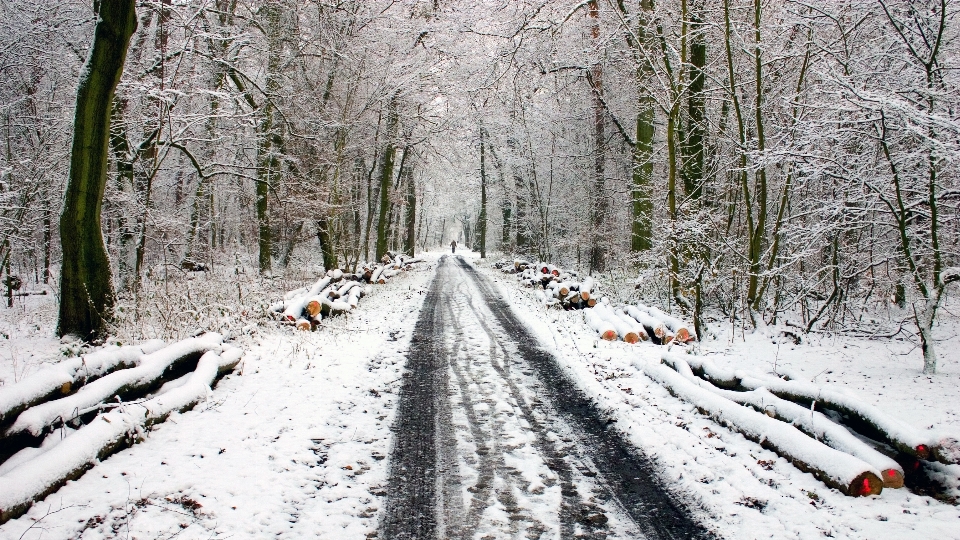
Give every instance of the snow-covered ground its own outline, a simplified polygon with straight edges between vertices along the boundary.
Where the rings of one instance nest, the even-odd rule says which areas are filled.
[[[406,350],[439,253],[432,253],[426,263],[375,289],[354,314],[324,322],[324,329],[311,333],[266,324],[237,342],[248,351],[241,369],[221,380],[207,403],[157,426],[142,443],[114,455],[32,508],[27,515],[0,526],[0,539],[117,538],[301,538],[360,539],[373,537],[384,500],[392,422]],[[658,360],[662,347],[599,341],[583,322],[582,313],[543,308],[531,291],[518,288],[515,278],[478,264],[503,289],[515,312],[558,357],[578,383],[617,419],[615,426],[662,468],[662,480],[719,537],[734,539],[773,538],[960,538],[960,508],[902,490],[887,489],[878,497],[850,498],[830,489],[771,452],[715,424],[644,375],[638,367]],[[769,333],[717,327],[718,338],[705,341],[699,349],[720,365],[763,373],[785,370],[856,395],[897,418],[921,428],[936,426],[960,433],[960,339],[955,332],[940,331],[941,374],[921,377],[919,355],[907,342],[812,336],[799,346]],[[36,297],[26,313],[0,321],[0,377],[7,385],[62,355],[63,345],[51,337],[54,324],[53,297]],[[474,413],[490,409],[493,421],[517,422],[498,413],[506,401],[490,373],[478,370],[468,386],[484,396]],[[462,397],[455,395],[456,445],[470,447],[472,441]],[[483,467],[463,462],[467,485],[479,479]],[[464,345],[464,352],[487,345],[482,336]],[[943,312],[944,325],[960,326],[949,311]],[[506,437],[502,444],[523,449]],[[498,515],[481,518],[495,524]],[[464,325],[480,324],[467,316]]]
[[[384,286],[377,286],[355,314],[325,321],[323,330],[305,333],[286,327],[265,326],[252,336],[245,336],[237,343],[248,350],[241,369],[221,380],[207,403],[157,426],[144,442],[111,457],[32,508],[27,515],[0,526],[1,539],[112,538],[363,538],[375,531],[384,481],[392,414],[406,347],[434,265],[422,264]],[[18,359],[19,376],[59,353],[60,343],[37,332],[14,338],[14,347],[0,342],[0,357]],[[9,361],[3,377],[14,375]]]
[[[543,307],[530,289],[512,297],[516,314],[526,320],[589,394],[599,396],[601,405],[617,418],[616,428],[663,467],[663,480],[681,500],[693,501],[710,527],[724,538],[906,538],[911,537],[960,538],[960,508],[927,497],[917,496],[904,489],[887,489],[878,497],[850,498],[830,489],[775,454],[718,425],[696,411],[693,406],[674,397],[638,369],[648,362],[657,362],[665,348],[649,344],[634,345],[599,340],[578,311],[566,312]],[[705,341],[700,350],[722,366],[764,373],[783,368],[861,397],[890,414],[914,426],[957,429],[960,374],[958,348],[941,342],[942,373],[932,377],[921,376],[919,354],[900,356],[911,347],[898,342],[814,337],[801,345],[737,329],[735,340],[721,328],[717,339]],[[515,277],[489,268],[486,273],[507,291],[518,287]],[[955,477],[960,477],[960,466],[949,467]]]

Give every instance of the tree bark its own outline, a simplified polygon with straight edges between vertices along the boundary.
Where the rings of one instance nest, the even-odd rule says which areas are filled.
[[[97,340],[105,337],[115,301],[109,262],[101,229],[101,210],[107,175],[111,106],[116,87],[121,76],[130,38],[137,26],[134,0],[115,0],[101,3],[93,44],[78,89],[70,172],[60,223],[60,230],[63,258],[61,277],[61,300],[57,333],[61,336],[72,334],[86,340]]]
[[[378,261],[383,257],[387,250],[388,235],[389,231],[388,212],[390,205],[390,198],[396,150],[396,138],[399,121],[397,109],[398,97],[395,93],[388,104],[386,132],[386,145],[381,170],[379,216],[378,214],[376,249],[375,257]]]
[[[479,132],[480,165],[481,195],[481,207],[478,222],[479,246],[481,258],[486,258],[486,243],[487,221],[487,202],[486,179],[484,130],[481,125]]]

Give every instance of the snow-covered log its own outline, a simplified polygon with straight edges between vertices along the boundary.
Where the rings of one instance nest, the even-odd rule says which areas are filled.
[[[640,341],[640,336],[635,330],[634,326],[630,325],[618,317],[616,315],[610,307],[604,304],[599,304],[592,308],[593,313],[597,315],[604,321],[612,325],[616,331],[617,335],[624,341],[630,344],[634,344]]]
[[[82,386],[117,370],[132,367],[138,364],[143,356],[156,351],[164,346],[163,340],[150,340],[138,345],[118,347],[110,346],[77,358],[65,360],[31,375],[16,383],[0,387],[0,427],[8,424],[25,409],[75,391]]]
[[[647,333],[662,344],[668,344],[671,340],[670,336],[671,332],[667,328],[662,322],[650,316],[649,314],[635,306],[629,305],[624,307],[624,311],[644,327]]]
[[[336,281],[332,277],[328,276],[320,279],[311,286],[305,293],[287,301],[282,315],[282,319],[288,321],[295,321],[300,318],[308,301],[329,286],[332,281]]]
[[[640,367],[648,376],[662,385],[673,395],[692,404],[705,415],[784,457],[801,470],[809,472],[825,484],[849,496],[863,496],[880,494],[884,485],[879,470],[858,458],[832,448],[808,436],[792,426],[743,406],[702,388],[679,373],[661,364],[649,363]]]
[[[680,342],[685,343],[696,340],[696,336],[694,332],[690,330],[689,325],[655,307],[638,304],[639,309],[647,313],[652,317],[660,321],[676,336],[675,339]]]
[[[26,512],[33,503],[54,492],[68,481],[78,478],[99,461],[141,439],[144,429],[163,421],[172,413],[187,411],[206,399],[212,385],[219,376],[232,370],[239,362],[243,353],[242,349],[230,348],[219,354],[211,350],[202,355],[193,372],[184,376],[184,383],[144,402],[124,405],[101,415],[75,432],[4,474],[0,479],[0,524]]]
[[[764,388],[743,392],[721,389],[704,380],[693,375],[697,371],[687,357],[665,353],[662,357],[665,364],[687,377],[704,389],[711,391],[736,403],[750,407],[769,416],[797,427],[801,431],[832,448],[844,452],[860,459],[879,470],[885,488],[901,488],[904,484],[904,472],[902,467],[893,459],[881,453],[820,412],[812,411],[793,402],[779,398]]]
[[[629,326],[635,334],[636,333],[640,340],[645,341],[650,339],[648,334],[643,326],[634,319],[628,315],[627,315],[618,309],[611,309],[611,313]]]
[[[595,330],[602,339],[609,341],[613,341],[617,339],[618,335],[615,327],[610,323],[604,320],[592,310],[583,310],[585,321],[591,328]]]
[[[324,299],[321,303],[321,309],[320,313],[325,317],[328,317],[342,314],[351,311],[351,305],[347,302],[336,300],[330,300]]]
[[[587,275],[579,285],[579,291],[581,298],[585,301],[590,300],[591,296],[596,285],[595,280],[591,277]]]
[[[853,397],[803,381],[785,381],[778,379],[761,379],[740,373],[741,387],[750,390],[764,387],[778,397],[804,406],[832,410],[844,416],[853,423],[853,428],[859,431],[867,431],[864,435],[881,438],[899,451],[920,459],[937,459],[941,456],[949,457],[949,452],[936,449],[937,443],[935,437],[928,432],[919,430],[884,413],[876,407]]]
[[[140,395],[158,386],[164,375],[200,357],[208,351],[220,349],[224,337],[216,333],[209,333],[202,336],[183,340],[144,356],[136,367],[116,371],[84,386],[75,394],[29,408],[21,413],[14,422],[3,434],[4,439],[24,434],[38,437],[50,428],[96,409],[103,403],[117,397],[124,399]]]

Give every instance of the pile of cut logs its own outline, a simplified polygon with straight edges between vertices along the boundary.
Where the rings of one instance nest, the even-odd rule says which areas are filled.
[[[207,399],[211,388],[219,378],[231,372],[240,361],[245,351],[223,341],[221,334],[208,333],[168,345],[155,339],[133,346],[109,346],[81,357],[63,360],[17,382],[0,387],[0,523],[21,516],[32,505],[109,456],[143,439],[146,429],[165,420],[174,412],[185,412]]]
[[[590,310],[584,312],[584,317],[587,324],[596,331],[603,340],[613,341],[620,339],[631,344],[649,340],[658,345],[677,343],[685,344],[696,340],[696,336],[684,322],[667,314],[655,307],[649,307],[642,304],[630,305],[615,308],[601,301]]]
[[[559,307],[566,310],[581,309],[595,306],[598,300],[596,296],[597,283],[590,275],[580,279],[576,272],[562,269],[547,263],[533,263],[523,260],[497,262],[493,265],[505,273],[516,274],[522,285],[526,287],[536,287],[541,289],[538,293],[545,305]]]
[[[421,260],[388,251],[379,264],[363,264],[354,273],[341,269],[331,269],[312,285],[288,292],[282,301],[271,306],[270,310],[282,323],[295,325],[299,330],[309,330],[316,329],[323,318],[343,314],[356,308],[361,298],[371,293],[373,284],[383,284]]]
[[[927,476],[923,482],[957,482],[956,470],[933,465],[933,461],[954,467],[960,463],[960,436],[942,431],[926,430],[899,420],[851,394],[809,382],[722,368],[705,357],[664,353],[661,363],[650,362],[637,366],[675,396],[694,405],[701,413],[777,453],[804,471],[809,472],[827,485],[849,496],[877,495],[885,488],[904,487],[906,475]]]
[[[593,308],[583,314],[588,325],[595,330],[602,339],[613,341],[619,339],[632,344],[648,340],[659,345],[674,343],[688,343],[696,340],[696,336],[689,325],[654,307],[649,307],[642,304],[630,305],[614,308],[598,296],[598,283],[590,275],[580,279],[576,272],[565,270],[547,263],[533,263],[519,259],[512,261],[500,261],[492,265],[505,273],[516,274],[523,286],[538,288],[537,293],[541,301],[548,306],[556,306],[567,310]]]

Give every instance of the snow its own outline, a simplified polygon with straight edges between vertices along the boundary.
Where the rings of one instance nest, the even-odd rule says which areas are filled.
[[[140,361],[142,356],[160,349],[164,344],[162,340],[150,340],[135,346],[108,346],[79,358],[70,359],[45,368],[14,384],[10,384],[0,387],[0,421],[6,420],[5,413],[18,412],[25,406],[34,403],[68,383],[74,385],[78,382],[85,382],[102,376],[120,367],[131,367]]]
[[[541,307],[529,290],[518,294],[504,296],[512,301],[515,314],[523,319],[587,393],[596,396],[600,407],[615,420],[616,429],[662,468],[661,479],[680,499],[691,501],[693,509],[719,538],[737,539],[786,538],[910,538],[914,537],[957,538],[960,508],[901,489],[885,489],[879,497],[849,497],[831,489],[776,454],[713,422],[690,404],[675,397],[636,366],[657,363],[665,350],[683,353],[691,348],[603,341],[581,321],[577,313]],[[818,384],[829,380],[832,385],[872,397],[873,404],[895,418],[924,427],[935,424],[956,433],[958,411],[948,404],[956,402],[956,388],[960,386],[957,367],[959,346],[948,352],[942,346],[941,371],[936,377],[921,376],[919,351],[909,360],[899,355],[912,349],[909,344],[846,338],[812,338],[800,346],[759,332],[743,334],[738,326],[735,340],[722,328],[715,329],[719,337],[695,345],[720,368],[765,373],[773,367],[779,372],[786,367],[810,379],[820,373]],[[505,291],[518,290],[513,276],[490,270],[486,274]],[[933,463],[932,468],[943,471],[944,479],[956,486],[960,475],[952,466]],[[916,394],[920,383],[927,395]]]
[[[240,336],[237,343],[247,352],[237,371],[221,380],[205,402],[186,414],[173,413],[165,423],[155,425],[142,442],[95,465],[94,469],[37,504],[24,516],[0,526],[0,539],[23,539],[82,538],[211,538],[365,538],[374,531],[384,485],[393,406],[399,389],[404,355],[434,265],[418,264],[386,285],[375,285],[358,309],[345,316],[326,319],[318,332],[301,332],[288,327],[264,326],[253,336]]]
[[[871,472],[879,479],[883,476],[878,469],[851,455],[831,448],[801,432],[793,426],[742,406],[715,393],[705,390],[682,375],[660,364],[649,362],[636,366],[648,376],[664,385],[676,396],[692,404],[716,421],[746,435],[750,440],[771,445],[781,455],[819,469],[813,473],[819,477],[821,472],[825,478],[843,487],[849,487],[865,472]]]
[[[326,318],[317,333],[270,325],[236,339],[247,353],[235,372],[223,378],[202,404],[146,431],[144,441],[99,463],[18,518],[0,526],[0,539],[73,538],[251,538],[255,537],[363,539],[375,533],[384,490],[393,413],[410,336],[438,254],[428,254],[426,263],[372,288],[358,309],[342,317]],[[613,426],[662,468],[661,480],[721,538],[957,538],[960,509],[902,489],[885,489],[879,497],[855,498],[842,495],[763,447],[716,423],[645,374],[643,367],[657,364],[667,347],[602,341],[577,313],[545,308],[510,275],[488,271],[517,313],[608,416],[617,419]],[[934,377],[920,375],[919,353],[908,342],[810,336],[800,346],[779,337],[775,326],[755,333],[717,327],[717,337],[695,345],[719,375],[747,371],[766,381],[770,372],[787,373],[845,395],[847,391],[899,421],[925,432],[960,433],[960,412],[954,406],[960,382],[960,341],[950,337],[941,346],[941,373]],[[536,398],[527,391],[512,401],[492,372],[479,370],[467,393],[451,396],[458,406],[473,398],[473,412],[503,423],[504,464],[517,470],[516,487],[508,490],[525,509],[554,508],[555,488],[531,451],[526,420],[512,410]],[[63,346],[57,341],[23,326],[3,346],[1,357],[50,358]],[[497,501],[480,516],[491,535],[510,520],[511,506]],[[956,466],[932,465],[960,493]],[[482,351],[489,343],[482,334],[464,344],[464,355]],[[78,434],[69,429],[52,433],[45,444],[52,448]],[[478,464],[462,463],[466,488],[480,476]],[[470,436],[462,429],[455,434],[457,447],[470,448]],[[187,382],[181,379],[162,388],[157,396],[169,395]],[[467,426],[463,409],[454,406],[454,426]],[[0,476],[30,460],[23,455],[20,462],[0,465]],[[626,528],[612,529],[610,537],[631,537]],[[543,518],[546,528],[556,531],[555,516]],[[567,434],[552,430],[547,438],[560,442]],[[690,346],[669,348],[687,359]],[[6,363],[2,375],[10,383],[16,379]],[[463,318],[475,331],[478,319]],[[494,489],[511,487],[497,479]]]
[[[117,371],[84,386],[76,393],[60,399],[40,404],[21,413],[6,434],[27,432],[34,436],[38,436],[58,419],[69,419],[85,413],[89,408],[97,406],[114,395],[118,389],[129,386],[146,386],[158,379],[165,370],[177,360],[189,354],[205,352],[219,347],[224,337],[216,333],[209,333],[202,336],[181,341],[141,357],[138,366]]]

